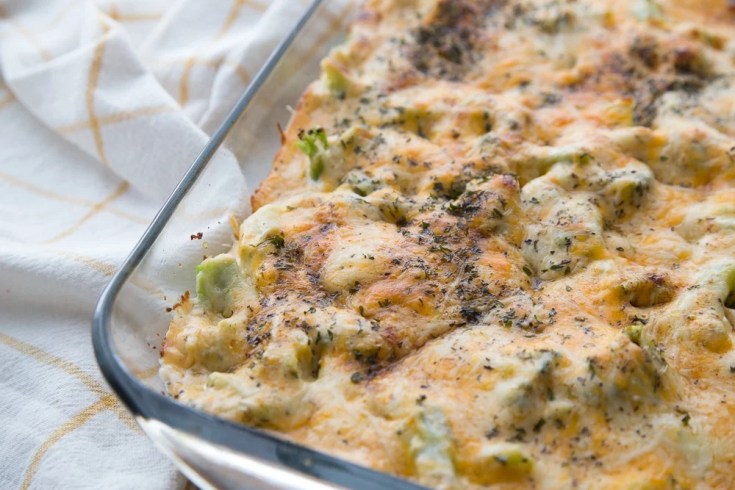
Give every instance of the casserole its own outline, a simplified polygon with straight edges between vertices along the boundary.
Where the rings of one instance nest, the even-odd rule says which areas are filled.
[[[726,430],[732,367],[732,314],[735,271],[732,227],[733,129],[727,115],[732,99],[732,51],[724,2],[708,2],[709,10],[683,0],[632,2],[519,2],[427,0],[372,1],[346,43],[323,63],[322,79],[306,91],[284,136],[274,170],[252,200],[257,211],[240,226],[233,251],[205,260],[197,274],[197,301],[182,300],[163,348],[166,389],[174,396],[224,417],[269,428],[348,459],[445,489],[501,484],[508,488],[587,486],[722,487],[729,477],[735,450]]]

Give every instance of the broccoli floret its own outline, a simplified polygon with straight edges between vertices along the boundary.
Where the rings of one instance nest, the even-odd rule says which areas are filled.
[[[211,311],[222,315],[226,318],[233,314],[234,304],[232,293],[242,281],[242,275],[234,257],[226,253],[212,258],[208,258],[197,267],[196,284],[197,295],[200,303]]]
[[[324,170],[325,165],[323,152],[329,147],[325,131],[321,128],[313,128],[299,133],[299,138],[298,147],[309,157],[310,161],[309,175],[312,180],[318,180]]]

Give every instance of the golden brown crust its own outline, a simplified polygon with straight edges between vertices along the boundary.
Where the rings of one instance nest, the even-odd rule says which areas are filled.
[[[273,430],[294,440],[432,486],[447,488],[727,488],[735,468],[735,352],[732,347],[735,312],[735,19],[725,0],[533,0],[370,0],[346,41],[323,62],[322,78],[308,88],[297,107],[271,173],[253,197],[254,214],[243,222],[233,252],[203,262],[198,273],[198,295],[191,308],[177,310],[166,340],[162,372],[170,392],[185,402],[235,420]]]

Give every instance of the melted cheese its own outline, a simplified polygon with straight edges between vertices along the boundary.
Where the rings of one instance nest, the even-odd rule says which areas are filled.
[[[183,402],[233,420],[271,430],[291,440],[437,488],[730,488],[735,468],[735,350],[735,15],[724,0],[368,0],[347,41],[324,60],[322,77],[307,89],[287,130],[271,174],[252,198],[256,212],[243,222],[231,253],[205,260],[197,274],[197,298],[177,309],[164,345],[161,374],[171,394]]]

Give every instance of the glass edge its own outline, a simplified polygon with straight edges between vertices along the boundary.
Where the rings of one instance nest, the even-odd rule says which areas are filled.
[[[121,266],[104,289],[95,307],[92,323],[92,339],[94,354],[103,376],[124,405],[137,417],[159,420],[175,428],[232,450],[252,455],[252,447],[244,447],[251,444],[262,444],[259,448],[260,456],[269,453],[285,453],[298,456],[301,460],[309,460],[310,464],[298,469],[268,455],[263,459],[290,469],[314,476],[339,485],[347,485],[353,488],[425,488],[412,482],[353,463],[277,437],[266,432],[222,419],[179,403],[145,386],[128,371],[112,348],[110,325],[112,308],[119,292],[143,259],[224,140],[227,135],[303,28],[324,0],[313,0],[295,26],[271,54],[233,108],[181,179]]]

